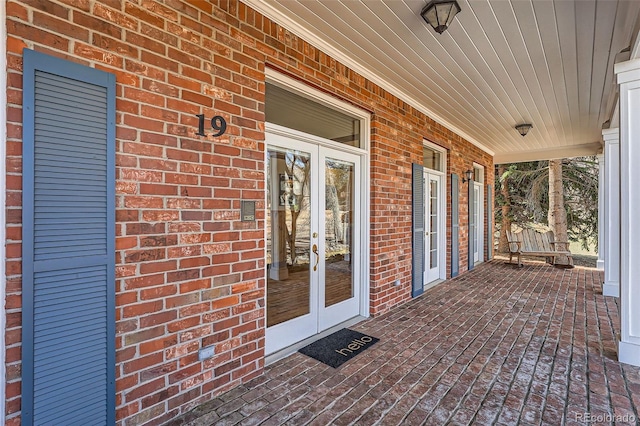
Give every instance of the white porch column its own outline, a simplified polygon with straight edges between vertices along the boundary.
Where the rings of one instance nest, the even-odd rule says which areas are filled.
[[[620,157],[619,128],[603,130],[605,164],[604,181],[604,253],[604,273],[603,294],[607,296],[620,297],[620,291],[620,174]]]
[[[621,333],[618,354],[619,361],[640,367],[640,201],[640,188],[637,183],[640,160],[640,98],[640,59],[635,59],[614,65],[620,89],[620,127],[621,217],[621,242],[620,285]]]
[[[605,238],[605,204],[604,196],[605,192],[604,188],[605,182],[605,162],[604,153],[597,156],[599,168],[598,185],[598,252],[597,269],[604,270],[605,248],[604,242]]]

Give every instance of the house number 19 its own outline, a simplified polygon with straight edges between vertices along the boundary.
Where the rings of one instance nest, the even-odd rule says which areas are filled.
[[[221,116],[214,116],[211,120],[211,127],[215,132],[211,135],[214,137],[220,136],[224,134],[226,130],[227,126],[226,120]],[[198,131],[195,135],[204,136],[208,136],[204,132],[205,118],[204,114],[198,114],[195,116],[199,118],[198,127]]]

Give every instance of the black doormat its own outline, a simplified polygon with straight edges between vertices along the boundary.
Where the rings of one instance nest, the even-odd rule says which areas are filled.
[[[378,338],[370,336],[345,328],[310,344],[300,349],[299,352],[313,358],[334,368],[338,367],[350,359],[361,353],[380,340]]]

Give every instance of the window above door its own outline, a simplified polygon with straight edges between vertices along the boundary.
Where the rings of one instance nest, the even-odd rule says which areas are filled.
[[[477,183],[484,183],[484,167],[478,164],[474,163],[473,166],[474,176],[473,180]]]
[[[433,170],[439,172],[444,172],[446,169],[446,152],[444,149],[437,146],[431,143],[425,141],[423,147],[423,165],[426,169]]]
[[[265,91],[265,121],[352,147],[366,149],[369,129],[369,114],[340,100],[318,91],[286,76],[268,69]]]

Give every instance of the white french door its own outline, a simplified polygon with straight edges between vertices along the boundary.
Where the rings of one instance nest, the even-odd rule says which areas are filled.
[[[442,246],[443,237],[442,232],[442,216],[441,212],[442,206],[442,176],[440,175],[429,173],[425,169],[424,179],[425,221],[425,245],[424,249],[425,257],[424,279],[423,281],[425,285],[441,278]]]
[[[358,315],[360,310],[361,254],[360,232],[361,222],[361,158],[357,155],[305,141],[267,132],[267,225],[267,309],[266,354],[272,353],[320,332]]]

